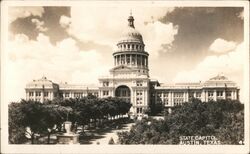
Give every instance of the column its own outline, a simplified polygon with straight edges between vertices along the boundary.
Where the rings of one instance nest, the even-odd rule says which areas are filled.
[[[189,102],[189,94],[187,90],[186,94],[186,98],[187,100],[185,101]]]
[[[125,65],[127,65],[126,53],[125,55],[124,53],[125,57],[124,61],[125,59]]]
[[[156,91],[155,96],[155,103],[159,103],[157,101],[157,97],[158,93]]]
[[[206,91],[202,90],[201,95],[201,101],[204,102],[205,102],[205,96],[206,98],[205,93],[205,92]]]
[[[214,97],[214,101],[217,101],[217,94],[216,90],[214,90],[213,97]]]
[[[174,106],[174,93],[172,91],[171,96],[172,105]]]
[[[33,97],[36,102],[36,91],[34,91],[34,93]]]
[[[163,90],[161,93],[161,100],[163,104],[164,102],[164,107],[165,105],[163,94]]]
[[[55,99],[54,98],[54,92],[52,90],[51,95],[51,100]]]
[[[29,93],[26,89],[26,100],[29,100]]]
[[[138,68],[137,61],[137,53],[135,56],[135,66],[137,66]]]
[[[171,91],[169,91],[168,96],[168,100],[169,104],[167,105],[171,106],[172,105],[171,101],[172,97],[171,99],[172,94],[171,96]]]
[[[140,64],[142,68],[142,55],[140,56],[141,62],[141,64]]]
[[[44,101],[44,91],[41,91],[41,103],[45,102]]]
[[[227,91],[223,90],[223,99],[226,99],[226,92]]]
[[[145,105],[148,106],[148,90],[145,90]]]
[[[205,102],[208,102],[208,91],[205,91]]]
[[[118,65],[122,64],[121,63],[121,55],[119,55],[117,56],[118,60]]]
[[[130,54],[130,66],[132,66],[132,54]]]

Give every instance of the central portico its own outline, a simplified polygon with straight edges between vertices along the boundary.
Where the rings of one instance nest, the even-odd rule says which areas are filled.
[[[124,99],[132,104],[131,113],[135,115],[142,115],[148,106],[149,88],[149,79],[148,58],[149,54],[144,50],[145,45],[143,41],[142,35],[135,29],[134,23],[134,19],[131,14],[128,19],[128,24],[127,28],[123,32],[121,37],[117,44],[117,51],[113,52],[114,62],[114,67],[110,71],[110,76],[106,77],[99,78],[99,84],[100,82],[99,91],[99,96],[102,97],[116,96]]]

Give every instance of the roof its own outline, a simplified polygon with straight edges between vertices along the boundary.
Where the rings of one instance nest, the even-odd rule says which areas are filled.
[[[37,80],[33,80],[33,81],[28,83],[26,86],[26,88],[58,88],[58,86],[55,82],[54,84],[51,80],[48,80],[44,75],[42,78]]]

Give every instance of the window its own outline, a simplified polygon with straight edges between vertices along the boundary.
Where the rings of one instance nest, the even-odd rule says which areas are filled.
[[[166,98],[164,98],[164,104],[167,105],[168,105],[168,99]]]
[[[201,92],[197,92],[196,95],[197,98],[200,98],[201,96]]]
[[[217,91],[217,95],[218,97],[222,97],[223,95],[223,91]]]
[[[179,98],[179,97],[183,97],[183,93],[181,92],[175,92],[174,95],[174,97]]]
[[[136,49],[138,49],[138,45],[136,45]]]
[[[128,44],[128,49],[130,49],[130,44]]]
[[[226,94],[227,97],[231,97],[231,91],[227,91]]]
[[[142,81],[136,81],[136,85],[138,86],[142,86]]]
[[[36,96],[41,96],[41,92],[36,92]]]
[[[123,55],[121,55],[121,64],[125,64],[125,56]]]
[[[126,59],[127,64],[130,64],[130,55],[128,55],[127,54]]]
[[[132,44],[132,51],[134,48],[134,44]]]
[[[77,98],[81,98],[83,94],[81,93],[76,92],[75,94],[74,92],[74,97]]]
[[[69,93],[67,93],[69,92],[65,93],[65,97],[68,98],[69,97]]]
[[[97,97],[98,97],[98,92],[94,92],[94,94],[93,95]]]
[[[103,91],[103,96],[108,96],[109,95],[109,91]]]
[[[108,81],[104,81],[103,84],[104,87],[108,87],[109,86],[109,82]]]
[[[29,92],[29,96],[33,96],[35,94],[33,92]]]
[[[142,108],[137,108],[137,113],[142,113]]]
[[[44,92],[44,97],[48,97],[48,92]]]
[[[142,96],[142,91],[137,91],[136,94],[138,96]]]
[[[168,97],[168,93],[164,93],[163,95],[164,97]]]
[[[213,92],[212,91],[208,91],[208,97],[213,97]]]

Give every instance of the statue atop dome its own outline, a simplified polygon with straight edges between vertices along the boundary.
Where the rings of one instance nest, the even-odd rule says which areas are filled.
[[[129,21],[128,26],[134,28],[135,28],[134,25],[134,19],[132,15],[132,12],[130,12],[130,16],[128,18],[128,23]]]

